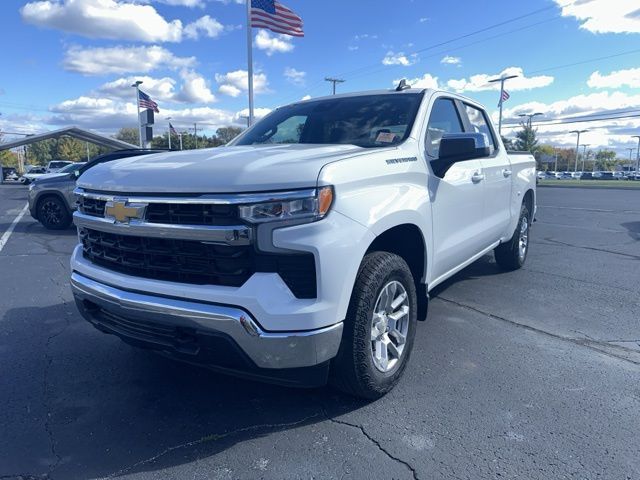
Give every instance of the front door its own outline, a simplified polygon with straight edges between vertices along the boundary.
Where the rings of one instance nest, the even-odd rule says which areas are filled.
[[[432,203],[433,241],[433,262],[430,276],[435,279],[454,269],[479,252],[485,247],[483,240],[483,216],[484,188],[482,164],[480,160],[470,160],[454,164],[442,179],[430,174],[429,189]],[[431,160],[438,158],[440,140],[445,133],[464,133],[460,104],[448,97],[439,97],[434,102],[429,115],[426,136],[426,159]]]

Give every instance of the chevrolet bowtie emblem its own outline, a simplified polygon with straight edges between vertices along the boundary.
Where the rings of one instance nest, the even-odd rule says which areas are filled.
[[[146,204],[127,204],[127,200],[114,200],[106,203],[105,208],[105,218],[112,219],[116,222],[121,223],[128,223],[132,219],[143,219],[146,207]]]

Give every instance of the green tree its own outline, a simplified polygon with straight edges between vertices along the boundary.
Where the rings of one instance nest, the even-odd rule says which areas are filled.
[[[216,130],[216,136],[221,143],[222,144],[226,144],[236,137],[242,132],[241,128],[230,126],[232,127],[223,127]]]
[[[54,139],[47,140],[44,140],[31,144],[27,146],[27,163],[35,165],[46,165],[48,162],[57,158],[58,150],[58,140]]]
[[[523,129],[516,133],[516,139],[515,144],[516,150],[521,151],[527,151],[533,153],[536,151],[538,142],[536,133],[538,132],[532,127],[526,124],[522,124]]]
[[[507,150],[513,150],[515,147],[514,142],[513,140],[506,137],[502,136],[502,141],[504,145]]]
[[[127,128],[122,128],[116,133],[115,138],[122,141],[129,143],[133,145],[139,145],[139,129],[131,127],[125,127]]]

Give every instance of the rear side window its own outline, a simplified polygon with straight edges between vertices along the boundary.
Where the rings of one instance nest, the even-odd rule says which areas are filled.
[[[496,149],[494,137],[485,114],[486,113],[481,110],[465,103],[465,110],[474,133],[482,133],[486,135],[488,139],[491,153],[493,153]]]
[[[463,133],[463,128],[462,123],[453,100],[445,98],[440,98],[435,101],[429,119],[427,130],[426,150],[428,155],[432,157],[438,157],[440,142],[444,133]]]

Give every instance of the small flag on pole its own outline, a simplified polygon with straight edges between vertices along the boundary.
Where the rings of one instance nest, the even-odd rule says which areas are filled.
[[[302,37],[304,36],[302,19],[291,10],[277,1],[273,0],[251,0],[251,4],[250,27],[264,28],[277,33],[293,36]]]
[[[178,133],[172,125],[173,124],[169,123],[170,134],[177,135],[178,135]]]
[[[159,113],[158,104],[154,101],[153,101],[149,95],[140,90],[139,93],[139,105],[141,108],[153,110],[155,113]]]
[[[510,94],[505,90],[502,91],[502,92],[500,101],[498,105],[499,106],[505,101],[506,101],[510,98]]]

